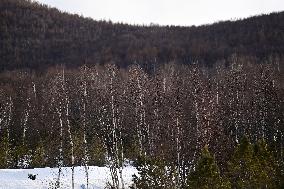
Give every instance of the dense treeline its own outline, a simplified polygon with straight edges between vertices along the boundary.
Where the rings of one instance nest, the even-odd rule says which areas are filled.
[[[273,153],[273,157],[278,162],[283,162],[284,126],[284,106],[283,74],[279,66],[282,62],[276,58],[272,58],[265,64],[257,64],[253,58],[236,56],[231,57],[231,64],[227,67],[220,63],[209,69],[194,63],[190,65],[166,64],[158,68],[154,74],[148,74],[138,65],[133,65],[125,69],[120,69],[111,64],[103,66],[98,65],[90,67],[85,65],[77,69],[68,69],[63,66],[52,67],[44,74],[38,75],[32,71],[26,70],[7,71],[0,74],[0,112],[1,145],[0,168],[32,167],[49,166],[99,165],[106,164],[110,166],[115,183],[119,182],[118,175],[122,174],[123,164],[125,159],[136,160],[142,157],[153,159],[157,158],[168,165],[175,166],[179,185],[185,184],[188,173],[194,171],[203,146],[208,146],[210,151],[214,156],[222,174],[228,171],[227,163],[243,136],[247,136],[252,143],[256,143],[260,140],[265,140]]]
[[[283,31],[284,25],[284,13],[282,12],[248,18],[243,20],[222,22],[211,25],[207,25],[196,27],[164,26],[153,25],[149,26],[133,26],[125,24],[114,24],[110,22],[102,21],[95,21],[89,18],[84,18],[80,16],[61,12],[56,9],[27,0],[0,0],[0,70],[9,70],[27,68],[43,70],[52,65],[63,64],[69,67],[75,67],[80,65],[103,64],[113,63],[121,67],[126,67],[132,64],[137,64],[149,71],[154,70],[157,64],[163,64],[173,61],[180,63],[189,64],[198,60],[200,64],[207,65],[211,65],[219,61],[228,61],[229,57],[235,53],[247,56],[254,56],[261,60],[267,59],[270,55],[277,56],[282,59],[284,50],[284,35]]]

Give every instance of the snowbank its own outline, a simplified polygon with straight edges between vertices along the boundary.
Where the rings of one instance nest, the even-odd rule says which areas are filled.
[[[33,169],[0,169],[0,189],[45,189],[52,188],[56,181],[58,173],[58,168],[37,168]],[[103,167],[89,166],[89,189],[102,189],[106,186],[107,182],[111,181],[110,173],[108,167]],[[75,189],[84,189],[86,185],[85,171],[83,167],[75,167]],[[61,188],[67,189],[71,188],[71,167],[64,167],[62,170],[61,184]],[[138,172],[134,167],[128,166],[123,169],[123,176],[125,184],[128,188],[131,185],[132,175]],[[28,178],[29,173],[37,176],[35,180]]]

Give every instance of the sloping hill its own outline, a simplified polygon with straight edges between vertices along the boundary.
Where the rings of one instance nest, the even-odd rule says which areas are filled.
[[[197,60],[201,63],[207,65],[213,64],[217,61],[226,60],[234,53],[254,57],[262,59],[271,55],[276,55],[282,57],[284,52],[284,12],[270,14],[252,17],[244,20],[220,22],[215,24],[196,27],[160,26],[133,26],[125,24],[114,24],[110,22],[102,21],[96,21],[76,15],[65,13],[50,7],[26,0],[0,0],[0,70],[10,70],[22,68],[43,69],[52,65],[60,64],[64,64],[69,67],[85,64],[102,64],[111,62],[123,67],[133,63],[137,63],[148,69],[152,69],[154,65],[174,61],[187,64]]]

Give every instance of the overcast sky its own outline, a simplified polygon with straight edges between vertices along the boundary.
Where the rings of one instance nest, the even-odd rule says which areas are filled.
[[[110,20],[114,22],[121,22],[133,24],[148,24],[153,23],[163,25],[198,25],[212,23],[217,21],[248,17],[254,15],[284,10],[284,0],[36,0],[38,1],[71,13],[75,13],[98,20],[101,19]]]

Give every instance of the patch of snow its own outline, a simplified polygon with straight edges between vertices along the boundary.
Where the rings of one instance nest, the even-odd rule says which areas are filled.
[[[54,187],[58,176],[58,168],[36,168],[34,169],[0,169],[0,189],[46,189]],[[111,182],[111,178],[109,168],[105,167],[89,166],[89,189],[104,189],[107,185],[108,182]],[[83,166],[81,167],[75,167],[75,172],[74,181],[76,189],[81,189],[86,188],[86,184],[85,171]],[[67,189],[71,188],[71,167],[62,167],[62,176],[60,179],[60,188]],[[132,175],[137,174],[137,170],[131,166],[127,166],[123,168],[123,177],[125,184],[126,188],[130,187],[132,183]],[[28,178],[28,174],[37,175],[35,180]]]

